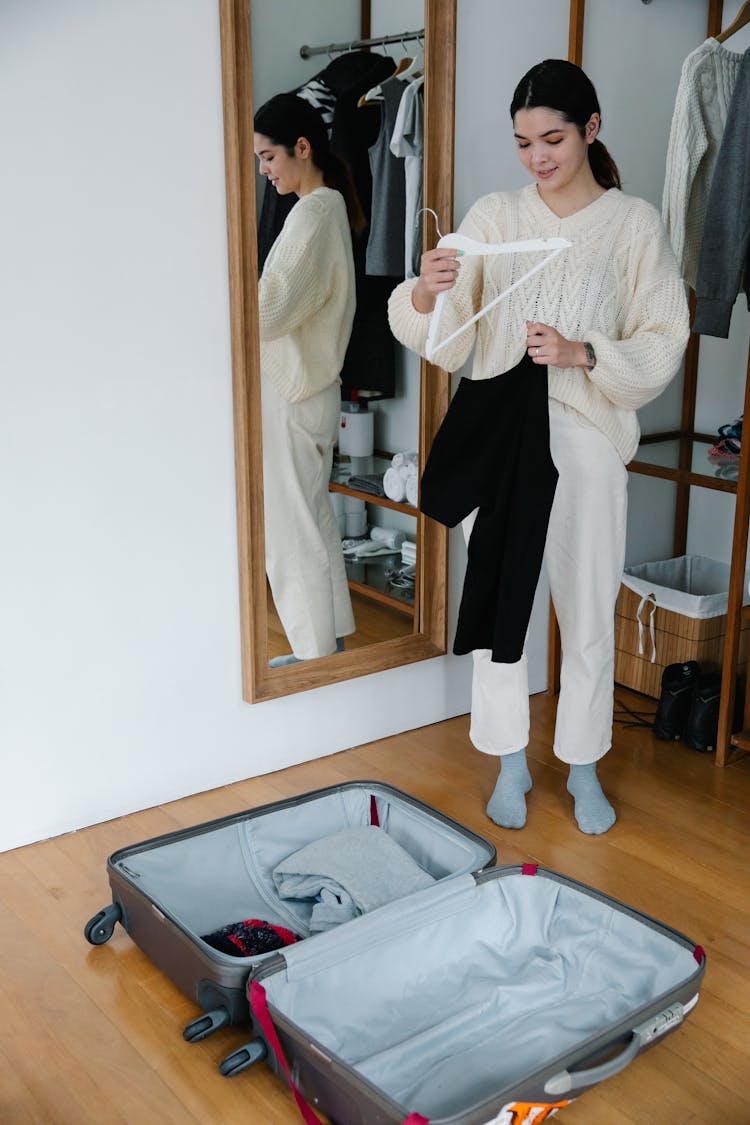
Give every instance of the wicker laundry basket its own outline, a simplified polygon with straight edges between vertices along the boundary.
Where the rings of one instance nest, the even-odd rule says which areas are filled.
[[[703,670],[720,670],[726,629],[730,565],[702,556],[686,555],[670,559],[640,564],[625,569],[616,606],[615,639],[615,682],[654,698],[660,698],[662,673],[668,664],[697,660]],[[747,664],[750,622],[742,622],[739,652],[739,667],[741,672]],[[747,574],[745,580],[745,604],[750,600]]]

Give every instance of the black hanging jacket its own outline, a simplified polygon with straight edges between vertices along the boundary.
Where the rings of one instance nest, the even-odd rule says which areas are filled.
[[[460,655],[476,649],[491,649],[494,662],[514,663],[521,658],[544,553],[546,536],[558,475],[550,453],[547,368],[534,364],[527,354],[518,365],[506,373],[487,380],[462,379],[434,441],[421,480],[420,511],[451,528],[478,508],[468,547],[468,561],[453,651]]]

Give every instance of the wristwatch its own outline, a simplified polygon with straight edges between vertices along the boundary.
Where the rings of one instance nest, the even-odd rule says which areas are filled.
[[[586,357],[585,365],[589,370],[595,367],[597,361],[595,352],[593,346],[588,342],[583,342],[583,345]]]

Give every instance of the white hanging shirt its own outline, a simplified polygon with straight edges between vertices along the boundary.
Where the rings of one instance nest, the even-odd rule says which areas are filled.
[[[405,253],[405,277],[410,278],[418,275],[421,252],[421,225],[418,218],[422,203],[424,133],[423,129],[423,96],[424,74],[407,85],[400,101],[390,145],[393,155],[404,158],[405,192],[405,220],[404,231]]]

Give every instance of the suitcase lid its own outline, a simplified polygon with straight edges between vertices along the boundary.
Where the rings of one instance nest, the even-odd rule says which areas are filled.
[[[512,1099],[550,1101],[572,1089],[579,1092],[621,1069],[643,1047],[677,1027],[695,1004],[706,961],[703,949],[678,931],[584,884],[533,864],[503,866],[444,882],[274,956],[257,974],[253,988],[267,994],[271,1015],[296,1059],[323,1056],[351,1095],[392,1111],[381,1120],[400,1123],[410,1106],[447,1125],[478,1125]],[[601,1061],[616,1050],[620,1053],[610,1062]]]

